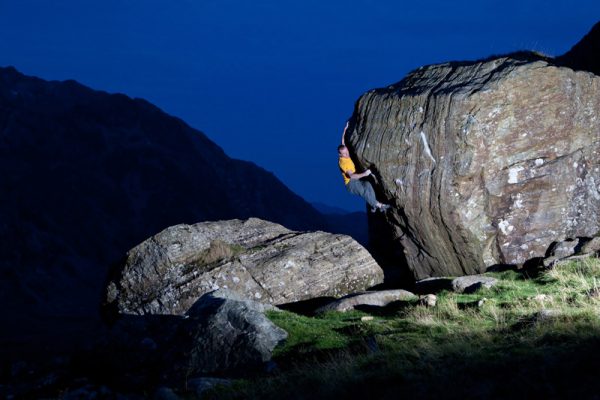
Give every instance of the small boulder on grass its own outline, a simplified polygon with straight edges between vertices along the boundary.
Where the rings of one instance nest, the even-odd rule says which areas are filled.
[[[393,290],[389,290],[368,292],[353,294],[332,302],[316,310],[317,314],[329,311],[339,311],[343,312],[353,310],[358,306],[375,306],[384,307],[393,302],[400,301],[408,301],[415,300],[416,296],[412,293],[408,291],[400,289]]]
[[[470,275],[468,276],[464,276],[453,279],[451,284],[453,292],[460,293],[473,293],[482,288],[488,289],[496,285],[498,281],[496,278],[486,276],[482,275]]]
[[[420,296],[418,304],[429,308],[434,307],[436,306],[437,300],[437,296],[433,294],[426,294],[428,295]]]

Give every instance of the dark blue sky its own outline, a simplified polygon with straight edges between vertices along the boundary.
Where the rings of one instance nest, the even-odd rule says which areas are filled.
[[[54,80],[74,79],[93,88],[145,98],[205,133],[233,157],[252,161],[273,172],[293,190],[310,201],[318,201],[350,209],[363,209],[363,201],[346,193],[337,166],[336,148],[346,119],[350,116],[356,99],[367,90],[399,81],[409,71],[421,65],[454,60],[472,59],[523,49],[537,50],[550,55],[566,53],[600,18],[600,1],[428,1],[424,2],[313,0],[294,1],[280,0],[108,0],[96,1],[74,0],[0,0],[0,66],[12,65],[24,73]]]

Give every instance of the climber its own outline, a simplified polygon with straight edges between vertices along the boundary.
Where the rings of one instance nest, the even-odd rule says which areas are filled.
[[[344,138],[350,122],[347,122],[343,132],[341,144],[338,146],[339,166],[347,189],[350,193],[355,194],[363,198],[371,207],[371,211],[374,212],[378,210],[384,212],[388,210],[390,206],[377,201],[375,193],[371,183],[364,179],[361,179],[373,174],[369,169],[361,173],[356,173],[356,168],[351,158],[350,158],[348,149],[345,145]]]

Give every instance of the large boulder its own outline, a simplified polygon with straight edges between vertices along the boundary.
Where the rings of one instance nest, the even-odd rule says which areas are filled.
[[[220,290],[203,296],[186,312],[186,317],[180,324],[169,353],[166,358],[167,374],[173,378],[194,376],[211,373],[231,371],[263,366],[270,361],[274,348],[288,337],[288,333],[276,326],[263,313],[273,307],[253,301],[243,299],[225,290]]]
[[[378,178],[379,197],[395,206],[382,223],[386,230],[386,248],[402,249],[412,276],[421,279],[431,276],[453,276],[478,273],[495,264],[520,264],[537,257],[543,257],[551,244],[568,238],[592,237],[600,231],[600,76],[553,65],[546,59],[530,53],[519,54],[476,62],[449,63],[419,68],[395,85],[365,93],[358,101],[347,141],[360,167],[372,169]]]
[[[283,304],[327,296],[339,297],[377,285],[383,281],[383,272],[368,252],[350,237],[322,232],[296,232],[267,221],[252,218],[245,221],[237,220],[198,223],[194,225],[179,225],[168,228],[129,251],[117,277],[108,284],[107,303],[121,313],[136,314],[170,314],[183,315],[202,294],[221,288],[229,289],[248,298],[271,304]]]
[[[273,349],[287,338],[287,333],[268,319],[264,312],[277,310],[275,306],[245,299],[238,294],[224,289],[220,289],[200,297],[184,315],[120,315],[111,328],[106,340],[97,347],[94,353],[88,356],[104,369],[109,370],[117,383],[144,389],[160,384],[179,385],[184,381],[193,377],[220,373],[248,375],[270,365]]]

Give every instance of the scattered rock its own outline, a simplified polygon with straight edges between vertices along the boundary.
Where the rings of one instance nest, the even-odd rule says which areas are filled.
[[[577,238],[573,239],[569,239],[555,243],[550,247],[549,252],[550,256],[556,257],[560,259],[568,257],[573,255],[577,252],[576,249],[580,244],[580,240]]]
[[[372,241],[381,248],[389,250],[390,256],[404,257],[415,280],[433,276],[457,276],[481,273],[491,266],[501,264],[520,265],[531,259],[544,257],[550,244],[568,237],[591,237],[600,231],[600,142],[598,138],[600,123],[596,110],[600,110],[600,76],[553,65],[551,60],[534,53],[521,53],[472,62],[452,62],[418,68],[397,83],[365,93],[357,102],[346,142],[356,157],[357,165],[371,168],[377,174],[379,194],[393,206],[384,219],[372,214],[369,222],[380,220],[384,227]]]
[[[488,299],[484,297],[477,301],[477,307],[480,308],[486,303]]]
[[[321,313],[328,311],[339,311],[343,312],[351,310],[358,306],[375,306],[384,307],[393,302],[400,301],[408,301],[416,299],[416,296],[412,293],[408,291],[400,289],[390,290],[358,293],[350,295],[319,308],[316,312]]]
[[[236,220],[200,223],[193,225],[179,225],[168,228],[129,251],[120,276],[109,284],[107,290],[107,307],[115,309],[121,313],[138,314],[169,314],[182,315],[201,295],[219,288],[227,288],[253,300],[274,304],[292,303],[317,297],[338,297],[366,289],[383,282],[383,271],[367,251],[349,236],[331,234],[323,232],[293,232],[280,225],[258,219],[252,218],[245,221]]]
[[[437,296],[433,294],[426,294],[428,295],[421,296],[419,299],[419,305],[422,305],[428,307],[435,307],[437,302]]]
[[[454,292],[459,293],[473,293],[483,287],[484,288],[488,289],[492,287],[497,284],[498,280],[496,278],[480,275],[470,275],[456,278],[452,280],[452,288]]]
[[[171,388],[165,387],[159,387],[155,392],[153,398],[155,400],[180,400],[180,398]]]
[[[589,254],[585,254],[575,255],[559,259],[555,257],[549,257],[547,262],[545,258],[544,262],[543,260],[544,267],[548,264],[547,268],[553,268],[561,264],[568,263],[574,261],[579,261],[588,259],[594,256],[594,254],[592,253],[587,253]]]
[[[375,318],[372,316],[363,316],[362,318],[361,316],[361,321],[364,322],[371,321]]]
[[[595,237],[590,240],[584,243],[581,248],[580,253],[585,254],[596,253],[600,252],[600,237]]]

